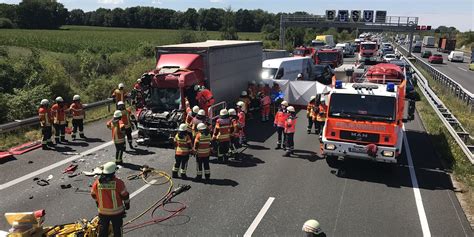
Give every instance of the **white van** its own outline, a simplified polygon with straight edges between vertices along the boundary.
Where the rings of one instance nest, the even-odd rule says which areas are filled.
[[[300,72],[303,76],[303,78],[309,78],[311,74],[312,68],[313,63],[311,57],[287,57],[285,58],[279,58],[266,60],[262,62],[262,70],[261,77],[263,81],[271,83],[272,79],[281,80],[295,80]]]
[[[342,50],[344,58],[345,57],[346,57],[350,55],[354,55],[354,50],[350,44],[348,43],[339,43],[337,44],[336,44],[335,48],[338,49]]]
[[[458,51],[451,51],[449,55],[448,56],[448,61],[454,62],[455,61],[460,62],[464,62],[464,52]]]

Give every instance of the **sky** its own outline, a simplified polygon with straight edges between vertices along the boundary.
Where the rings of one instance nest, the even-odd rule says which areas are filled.
[[[273,13],[282,12],[286,12],[305,11],[314,14],[323,15],[326,10],[383,10],[387,11],[387,16],[404,16],[419,17],[419,25],[430,25],[434,27],[442,25],[449,26],[453,26],[462,31],[474,30],[474,0],[310,0],[202,0],[57,0],[65,5],[69,10],[76,9],[82,9],[86,11],[94,10],[100,7],[109,8],[119,7],[123,8],[135,6],[151,6],[184,11],[188,8],[226,8],[230,6],[233,10],[244,9],[262,9]],[[19,0],[0,0],[0,3],[19,3]]]

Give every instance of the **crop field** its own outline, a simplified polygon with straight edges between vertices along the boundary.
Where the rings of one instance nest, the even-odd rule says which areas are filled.
[[[179,43],[181,35],[184,31],[178,30],[148,29],[116,28],[93,27],[85,26],[64,26],[59,30],[35,30],[13,29],[4,29],[0,30],[0,45],[26,47],[33,47],[49,51],[67,53],[75,53],[81,50],[88,49],[97,52],[114,52],[135,50],[137,46],[144,43],[154,45],[161,45]],[[220,32],[215,32],[193,31],[198,39],[220,39]],[[238,33],[240,40],[262,40],[264,35],[260,33]]]

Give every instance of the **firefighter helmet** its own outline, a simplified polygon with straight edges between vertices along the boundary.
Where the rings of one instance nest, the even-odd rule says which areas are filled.
[[[142,82],[141,78],[138,78],[137,81],[137,83],[141,83]]]
[[[283,101],[282,100],[281,105],[286,106],[288,106],[289,105],[287,101]]]
[[[109,174],[113,174],[115,173],[117,169],[117,164],[116,166],[115,162],[109,162],[105,163],[102,167],[102,174],[109,175]]]
[[[300,72],[297,76],[297,78],[302,78],[303,76]]]
[[[199,91],[201,88],[201,86],[199,85],[195,85],[194,88],[195,91]]]
[[[118,103],[117,101],[117,107],[124,106],[125,106],[125,103],[123,101],[119,101]]]
[[[305,222],[302,228],[302,230],[306,233],[312,233],[317,235],[321,233],[322,233],[322,231],[320,225],[318,221],[313,219],[310,219]]]
[[[201,116],[205,116],[206,114],[204,110],[202,109],[200,109],[197,114],[197,115]]]
[[[227,109],[221,109],[220,112],[220,116],[224,116],[229,114]]]
[[[183,123],[181,125],[180,123],[178,130],[179,132],[183,132],[187,130],[187,125]]]
[[[197,105],[193,107],[192,110],[193,113],[198,113],[200,109],[199,106],[198,107]]]
[[[116,118],[121,118],[122,116],[122,112],[120,110],[116,110],[114,113],[113,117]]]
[[[123,89],[124,88],[124,84],[122,83],[121,82],[118,86],[119,89]]]
[[[244,107],[245,103],[243,101],[239,101],[235,104],[240,107]]]
[[[287,109],[287,111],[294,113],[295,112],[295,108],[292,106],[288,106]]]
[[[46,99],[42,99],[40,103],[42,105],[48,105],[49,103],[50,102]]]
[[[204,123],[200,123],[197,125],[197,129],[200,131],[207,129],[207,127]]]
[[[73,97],[73,101],[77,101],[80,100],[80,96],[78,95],[74,95]]]
[[[325,97],[323,97],[325,96],[321,97],[320,101],[323,102],[325,102]]]
[[[247,94],[248,96],[247,91],[242,91],[241,94],[241,96],[247,96]]]
[[[310,101],[312,101],[316,99],[316,96],[311,96],[310,99]]]
[[[231,116],[235,116],[236,114],[236,110],[232,108],[228,110],[228,114]]]
[[[56,102],[64,102],[63,98],[60,96],[59,95],[56,99],[55,98]]]

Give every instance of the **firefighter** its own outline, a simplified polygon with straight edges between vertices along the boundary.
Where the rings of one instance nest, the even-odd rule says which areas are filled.
[[[313,114],[317,112],[316,110],[315,112],[316,100],[316,96],[311,96],[310,99],[309,103],[307,105],[307,109],[306,113],[308,121],[307,132],[309,134],[310,134],[314,123],[315,130],[317,126],[317,125],[315,120]]]
[[[240,126],[239,141],[240,144],[247,144],[245,133],[246,121],[246,115],[243,109],[245,107],[245,103],[243,101],[239,101],[236,105],[237,105],[237,113],[238,121]]]
[[[270,96],[263,93],[264,92],[259,92],[260,101],[261,111],[261,121],[264,122],[269,121],[269,117],[270,111],[271,101]]]
[[[144,98],[141,78],[138,78],[136,83],[135,84],[131,94],[131,96],[133,100],[133,104],[134,104],[136,108],[141,108],[143,107],[145,103]]]
[[[297,120],[296,116],[296,112],[293,106],[288,106],[287,109],[289,115],[285,121],[284,128],[286,155],[288,156],[292,154],[293,153],[294,145],[294,135],[296,127]]]
[[[317,220],[311,219],[305,222],[302,228],[302,230],[305,234],[306,237],[310,237],[325,236],[320,226],[320,224]]]
[[[254,111],[257,110],[258,110],[259,104],[259,100],[257,96],[258,91],[258,87],[255,81],[252,81],[249,86],[247,91],[250,98],[250,104],[248,110],[250,116],[253,116]]]
[[[98,208],[98,218],[99,216],[98,227],[99,237],[109,237],[109,228],[110,222],[112,223],[113,235],[115,237],[119,237],[123,235],[122,231],[123,219],[125,216],[125,211],[130,209],[129,193],[127,190],[123,181],[115,176],[117,168],[116,164],[113,162],[106,162],[101,168],[100,177],[93,182],[91,190],[91,196],[95,201]]]
[[[262,91],[263,91],[264,95],[266,95],[270,96],[271,94],[271,89],[268,83],[265,83],[264,87]]]
[[[241,101],[245,104],[241,108],[246,115],[247,115],[249,111],[248,111],[250,104],[250,97],[248,95],[247,91],[242,91],[240,97],[239,96],[239,101]]]
[[[282,148],[283,140],[284,125],[286,120],[288,116],[286,109],[288,106],[288,102],[286,101],[282,101],[280,105],[280,107],[275,115],[274,122],[274,127],[276,127],[278,136],[277,145],[275,149],[280,149]]]
[[[43,99],[42,101],[41,99],[40,106],[38,112],[40,123],[42,135],[42,148],[43,150],[47,150],[50,148],[47,146],[54,146],[51,140],[52,135],[52,131],[51,122],[53,120],[51,112],[49,108],[49,102],[47,99]]]
[[[320,100],[320,103],[318,108],[318,112],[316,118],[318,129],[318,133],[321,137],[323,130],[323,128],[325,124],[327,114],[327,110],[328,108],[325,102],[325,98],[323,95]]]
[[[259,92],[260,93],[264,94],[265,92],[264,93],[265,83],[263,82],[259,82],[259,84],[257,90],[257,96]]]
[[[84,116],[84,110],[83,106],[80,101],[80,96],[78,95],[74,95],[73,98],[73,102],[70,106],[69,110],[71,111],[73,118],[72,123],[73,127],[72,136],[72,140],[76,140],[76,134],[79,130],[79,135],[82,139],[86,138],[84,134],[84,122],[83,124]]]
[[[228,154],[230,146],[230,142],[231,122],[227,109],[223,109],[221,110],[219,115],[220,115],[216,122],[213,135],[213,140],[216,140],[218,143],[218,161],[220,162],[229,160],[228,159]]]
[[[208,109],[215,103],[215,100],[211,91],[203,86],[199,86],[201,87],[198,87],[198,91],[196,97],[196,99],[200,108],[204,109],[205,112],[208,113]]]
[[[303,74],[299,73],[297,76],[296,80],[299,81],[304,80]]]
[[[187,125],[183,123],[179,125],[178,132],[174,138],[175,148],[175,163],[172,169],[172,178],[178,178],[178,170],[182,179],[187,179],[186,171],[190,153],[192,148],[192,141],[190,136],[187,130]]]
[[[240,149],[240,132],[241,128],[238,117],[237,112],[235,109],[229,109],[228,111],[231,122],[230,151],[230,152],[235,159],[236,151],[239,147]]]
[[[123,164],[123,159],[122,161],[123,153],[125,150],[125,136],[126,131],[125,126],[122,121],[122,113],[120,110],[116,110],[113,115],[113,119],[107,122],[107,126],[112,132],[112,139],[115,145],[116,150],[116,154],[115,156],[116,160],[116,164]]]
[[[197,114],[193,119],[191,123],[192,123],[192,138],[193,136],[194,138],[198,131],[198,127],[197,129],[198,124],[203,123],[207,124],[207,118],[204,110],[202,109],[200,109]]]
[[[203,168],[204,166],[204,173],[206,180],[210,180],[210,166],[209,162],[211,147],[211,135],[207,125],[203,123],[199,123],[197,126],[198,132],[195,137],[193,148],[193,150],[196,156],[197,168],[197,172],[196,179],[201,181],[202,177]]]
[[[134,149],[133,145],[132,130],[132,123],[136,123],[136,119],[132,112],[130,108],[126,108],[125,104],[122,100],[117,103],[117,110],[121,110],[122,116],[121,120],[124,125],[125,129],[125,132],[130,149]]]
[[[116,104],[118,102],[120,101],[125,102],[127,94],[126,95],[126,90],[124,88],[124,84],[122,83],[121,82],[118,86],[118,88],[114,90],[111,96]]]
[[[67,126],[66,115],[68,111],[68,109],[64,102],[63,98],[59,96],[55,99],[56,103],[51,107],[51,112],[53,116],[54,120],[53,125],[54,123],[55,135],[55,140],[56,144],[60,143],[61,142],[68,142],[65,137],[65,130]]]
[[[197,112],[198,113],[200,109],[199,106],[194,106],[192,109],[192,111],[187,113],[185,120],[185,123],[187,127],[187,129],[186,129],[190,136],[193,134],[193,128],[192,130],[193,125],[192,123],[193,119],[197,116]]]

